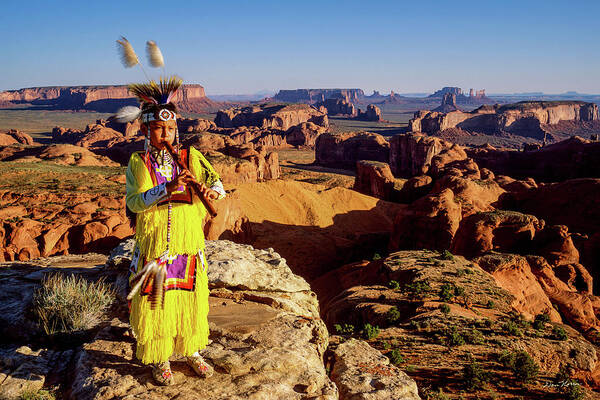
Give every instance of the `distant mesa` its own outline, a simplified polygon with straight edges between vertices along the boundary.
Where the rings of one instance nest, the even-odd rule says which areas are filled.
[[[36,87],[0,92],[0,107],[11,107],[17,104],[29,104],[50,109],[75,110],[87,110],[101,112],[115,112],[118,108],[128,105],[138,105],[137,101],[129,92],[126,85],[116,85],[114,86],[72,86]],[[188,84],[182,86],[177,95],[175,101],[181,112],[204,112],[215,111],[224,104],[210,100],[205,94],[204,87],[197,84]]]
[[[323,101],[327,99],[344,99],[348,102],[353,102],[364,96],[364,91],[361,89],[294,89],[292,90],[280,90],[273,98],[274,101],[285,102],[294,102],[296,103],[301,102],[311,104]]]
[[[461,88],[457,87],[445,87],[441,89],[427,97],[431,99],[436,98],[444,98],[447,94],[455,95],[456,103],[463,104],[478,104],[493,103],[493,100],[486,96],[485,89],[475,91],[472,87],[469,91],[469,95],[467,96],[463,93]]]
[[[599,120],[598,108],[597,104],[578,101],[525,101],[512,104],[488,106],[484,105],[470,112],[454,111],[447,112],[429,111],[417,111],[409,122],[409,131],[433,134],[456,128],[467,132],[500,135],[512,134],[541,140],[552,139],[551,134],[548,138],[551,127],[563,121],[571,121],[579,123]]]

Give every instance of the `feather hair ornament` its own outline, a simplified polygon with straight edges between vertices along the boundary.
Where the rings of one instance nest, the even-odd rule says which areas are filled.
[[[130,68],[138,64],[139,64],[139,60],[131,44],[126,38],[122,36],[121,39],[116,41],[118,46],[117,46],[121,59],[122,63],[126,68]]]
[[[157,45],[155,41],[149,40],[146,44],[146,51],[149,63],[153,67],[157,68],[162,67],[164,68],[164,59],[162,53],[160,49]]]
[[[126,106],[119,109],[113,118],[118,122],[123,123],[131,122],[137,119],[141,116],[142,111],[139,107],[131,106]]]

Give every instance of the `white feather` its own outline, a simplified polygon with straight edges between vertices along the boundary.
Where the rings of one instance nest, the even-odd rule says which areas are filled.
[[[114,117],[117,122],[124,123],[131,122],[138,118],[141,114],[142,110],[138,107],[132,106],[125,106],[118,110]]]
[[[149,62],[152,67],[164,67],[164,59],[161,51],[157,45],[155,41],[147,41],[146,45],[146,49],[147,55]]]

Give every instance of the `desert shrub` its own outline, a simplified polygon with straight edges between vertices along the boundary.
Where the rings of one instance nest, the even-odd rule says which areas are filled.
[[[381,259],[381,255],[380,254],[376,252],[377,253],[374,253],[372,260],[377,260]]]
[[[417,281],[410,283],[404,285],[404,291],[410,294],[411,296],[420,298],[425,296],[432,289],[427,281]]]
[[[454,295],[456,296],[460,296],[464,295],[464,289],[463,287],[455,286],[454,289]]]
[[[441,304],[439,307],[440,311],[445,315],[448,315],[450,312],[450,307],[446,304]]]
[[[523,334],[515,322],[511,321],[507,321],[507,322],[503,324],[502,328],[507,334],[515,336],[521,337],[524,335]]]
[[[495,308],[495,304],[493,300],[488,300],[487,304],[486,304],[488,308],[493,309]]]
[[[382,346],[385,350],[389,350],[391,347],[391,345],[389,341],[384,341],[382,342]]]
[[[399,321],[401,317],[399,310],[394,305],[386,314],[388,323],[393,324]]]
[[[548,313],[540,313],[535,316],[533,324],[533,328],[537,330],[541,330],[545,328],[545,324],[549,322],[550,321],[550,317]]]
[[[352,334],[354,331],[354,326],[351,324],[343,323],[345,324],[334,324],[334,328],[338,334]]]
[[[102,279],[96,282],[90,282],[76,275],[50,274],[43,279],[41,286],[35,292],[33,298],[33,311],[46,334],[50,335],[60,332],[73,332],[86,330],[95,327],[101,320],[105,311],[112,303],[114,299],[114,290]]]
[[[450,400],[450,398],[444,393],[442,388],[438,388],[438,392],[429,391],[425,394],[426,398],[426,400]]]
[[[570,381],[565,384],[564,388],[561,388],[561,392],[565,395],[565,400],[583,400],[585,397],[585,391],[578,383],[574,381]]]
[[[379,327],[378,326],[374,326],[368,323],[366,323],[363,328],[363,336],[367,339],[369,340],[375,338],[379,335],[380,331]]]
[[[515,376],[519,381],[524,382],[529,382],[535,379],[539,372],[539,366],[527,352],[523,351],[517,351],[515,355],[513,367],[512,369]]]
[[[409,324],[409,328],[416,330],[420,330],[422,326],[420,322],[419,321],[411,320]]]
[[[448,283],[444,283],[441,287],[440,289],[439,296],[442,301],[449,301],[454,295],[454,286]]]
[[[41,389],[43,390],[33,391],[28,391],[22,392],[18,399],[21,400],[55,400],[55,396],[51,392]]]
[[[527,352],[521,350],[519,351],[510,352],[505,350],[499,357],[499,361],[506,367],[512,370],[515,377],[518,381],[526,383],[535,379],[539,372],[539,366]]]
[[[458,330],[456,326],[452,326],[446,333],[446,342],[448,346],[458,346],[463,345],[465,344],[465,340],[461,333]]]
[[[484,371],[483,367],[478,363],[472,362],[464,366],[462,374],[464,383],[467,390],[472,390],[483,389],[490,378],[489,372]]]
[[[416,369],[414,365],[407,365],[405,368],[405,372],[414,372]]]
[[[394,349],[390,352],[388,357],[391,363],[397,366],[405,362],[404,358],[403,357],[398,349]]]
[[[400,288],[400,283],[394,280],[390,280],[388,284],[388,287],[395,290]]]
[[[472,344],[483,344],[485,341],[485,339],[481,331],[480,331],[476,329],[473,329],[466,331],[463,336],[464,336],[466,342]]]
[[[557,340],[567,340],[568,336],[564,328],[560,326],[556,325],[555,325],[552,330],[552,337]]]
[[[440,257],[441,259],[446,260],[454,260],[454,256],[450,251],[446,250],[445,250],[441,253]]]

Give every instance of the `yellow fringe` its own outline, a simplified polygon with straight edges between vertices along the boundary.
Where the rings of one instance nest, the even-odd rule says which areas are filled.
[[[197,196],[193,194],[193,204],[172,203],[171,241],[169,247],[169,255],[186,254],[191,255],[204,248],[204,241],[203,224],[207,211]],[[135,239],[143,255],[150,259],[160,257],[166,249],[167,243],[168,205],[164,204],[145,211],[137,213]],[[189,163],[191,171],[199,182],[204,182],[209,186],[220,178],[218,174],[200,152],[191,147],[189,157]],[[128,165],[132,175],[136,178],[139,188],[132,192],[141,193],[153,187],[151,177],[142,159],[138,154],[134,152]]]
[[[196,284],[194,292],[179,290],[170,290],[165,293],[164,308],[152,310],[147,296],[140,296],[139,292],[132,298],[130,317],[130,322],[137,340],[137,347],[136,356],[142,363],[147,364],[165,361],[174,353],[187,356],[206,347],[209,334],[208,319],[209,305],[208,300],[209,294],[207,274],[203,268],[200,260],[198,258],[196,269]],[[141,259],[137,266],[139,269],[143,262]]]

